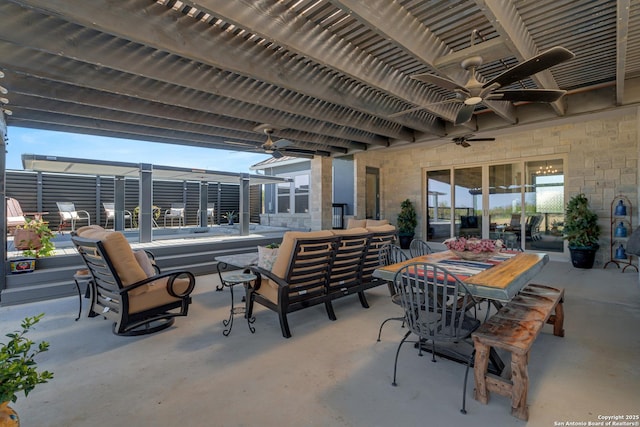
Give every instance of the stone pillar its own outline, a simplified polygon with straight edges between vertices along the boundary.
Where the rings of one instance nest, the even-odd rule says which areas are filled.
[[[323,230],[332,228],[332,159],[328,157],[315,156],[311,161],[310,192],[310,198],[311,230]]]

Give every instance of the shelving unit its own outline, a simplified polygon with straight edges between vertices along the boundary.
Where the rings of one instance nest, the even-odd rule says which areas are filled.
[[[623,265],[622,272],[631,266],[638,272],[638,267],[633,262],[632,255],[626,254],[627,241],[629,236],[633,231],[633,208],[629,198],[623,195],[618,195],[612,200],[611,205],[610,238],[610,260],[604,264],[604,269],[611,263],[615,264],[619,269]],[[621,245],[625,252],[626,258],[616,258],[617,252]],[[616,232],[621,223],[626,230],[623,236]],[[618,207],[621,202],[625,209],[621,213]]]

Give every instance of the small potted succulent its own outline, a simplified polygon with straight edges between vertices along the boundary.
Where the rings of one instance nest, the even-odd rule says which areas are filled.
[[[45,383],[53,378],[53,373],[46,371],[38,371],[35,356],[49,350],[49,343],[45,341],[40,342],[35,349],[31,349],[36,343],[26,337],[27,332],[45,315],[42,313],[36,316],[26,317],[21,324],[21,329],[5,335],[10,339],[5,343],[0,343],[0,421],[0,425],[13,426],[20,426],[18,417],[13,409],[8,406],[11,402],[16,403],[19,392],[23,392],[25,397],[39,384]]]
[[[222,217],[226,219],[227,220],[229,225],[234,225],[234,221],[236,217],[236,212],[234,211],[229,211],[222,214]]]

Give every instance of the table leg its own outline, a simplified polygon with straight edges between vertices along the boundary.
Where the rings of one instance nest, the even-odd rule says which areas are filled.
[[[233,325],[234,309],[234,295],[233,290],[234,286],[233,285],[229,286],[229,287],[231,299],[231,302],[229,318],[227,320],[223,320],[223,325],[228,328],[223,331],[223,336],[228,336],[230,333]]]

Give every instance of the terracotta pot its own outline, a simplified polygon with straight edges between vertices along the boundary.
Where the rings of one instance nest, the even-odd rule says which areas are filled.
[[[40,238],[36,232],[32,230],[16,229],[14,236],[14,245],[16,249],[21,250],[29,250],[27,249],[37,250],[41,248],[42,244]]]
[[[0,405],[0,427],[19,427],[20,425],[19,419],[17,413],[12,408],[8,406],[10,402],[2,402]]]

